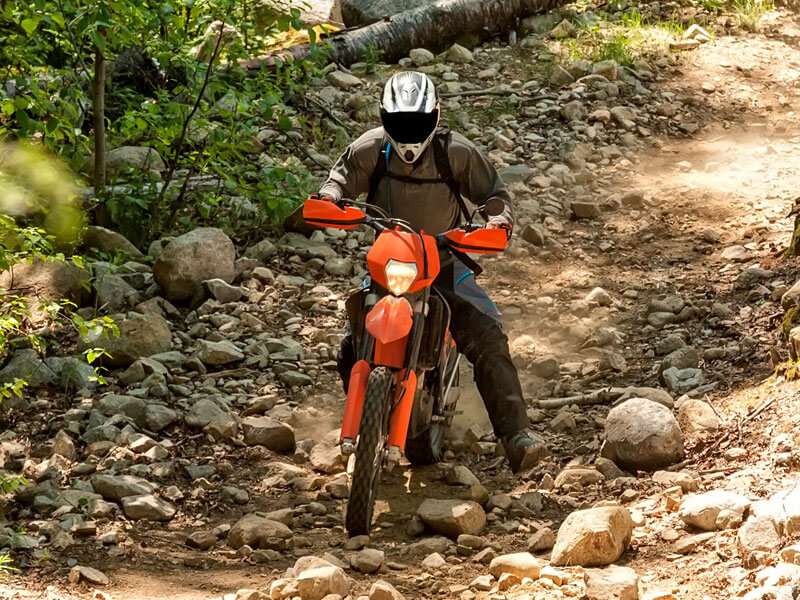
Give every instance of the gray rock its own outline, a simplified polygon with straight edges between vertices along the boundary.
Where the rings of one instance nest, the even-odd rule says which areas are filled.
[[[560,369],[560,364],[557,358],[552,355],[547,355],[533,360],[530,364],[530,370],[535,376],[547,379],[551,379],[558,376]]]
[[[327,260],[324,267],[326,273],[333,276],[340,277],[348,277],[352,275],[353,267],[352,261],[348,258],[335,257]]]
[[[717,518],[720,512],[726,510],[731,511],[741,516],[750,506],[750,500],[738,493],[722,490],[716,490],[705,493],[690,495],[684,498],[679,509],[678,515],[686,524],[705,531],[713,531],[717,529]]]
[[[662,356],[670,354],[686,346],[686,343],[683,336],[677,333],[672,333],[656,342],[655,349],[656,354]]]
[[[351,561],[351,565],[359,572],[367,574],[375,572],[383,565],[385,556],[384,552],[381,550],[369,548],[365,548],[354,555]]]
[[[515,183],[527,181],[535,172],[532,168],[526,165],[512,165],[507,167],[503,167],[497,171],[503,181],[508,185]]]
[[[583,103],[579,100],[574,100],[564,105],[561,109],[562,116],[568,121],[582,121],[586,119],[588,113]]]
[[[245,418],[242,422],[242,427],[244,435],[244,440],[247,445],[262,445],[269,449],[280,453],[292,451],[295,446],[295,436],[293,428],[288,425],[270,417],[265,416],[259,417],[252,416]]]
[[[110,253],[117,251],[122,251],[136,258],[143,257],[142,252],[120,233],[111,230],[104,227],[91,225],[87,227],[84,232],[83,243],[88,248],[97,248],[103,252]]]
[[[459,64],[467,64],[474,61],[474,57],[471,51],[464,47],[458,44],[454,44],[447,50],[446,57],[447,62]]]
[[[585,569],[584,576],[586,587],[586,600],[638,600],[639,596],[638,586],[639,580],[637,573],[631,568],[612,565],[603,569]]]
[[[220,408],[216,403],[206,398],[202,398],[194,403],[186,415],[185,420],[187,426],[197,428],[202,428],[219,417],[228,414]]]
[[[592,68],[592,74],[600,75],[611,81],[617,80],[618,67],[618,63],[614,60],[609,59],[595,63]]]
[[[535,246],[544,246],[546,241],[545,229],[540,224],[527,224],[523,229],[521,233],[522,238],[527,242]]]
[[[35,259],[30,263],[25,261],[12,265],[10,270],[0,272],[0,289],[8,290],[13,285],[16,289],[36,290],[27,299],[32,319],[37,322],[48,317],[48,313],[42,307],[50,302],[65,300],[75,303],[79,307],[83,306],[90,298],[84,286],[90,279],[89,273],[84,269],[78,267],[70,261],[50,262]]]
[[[209,292],[213,298],[222,303],[228,303],[235,302],[241,299],[244,294],[244,289],[238,286],[233,286],[220,279],[211,279],[203,282],[203,284]]]
[[[201,339],[197,341],[198,357],[205,364],[215,366],[223,365],[242,360],[244,355],[233,342],[226,340],[215,342]]]
[[[31,386],[53,383],[57,380],[56,373],[41,360],[35,350],[31,349],[22,349],[14,352],[6,365],[0,372],[0,380],[4,383],[12,383],[16,378],[25,381]]]
[[[682,401],[678,410],[678,421],[684,434],[691,437],[707,435],[716,432],[720,426],[719,418],[711,406],[705,402],[698,399],[688,398]]]
[[[437,532],[454,539],[463,534],[477,535],[486,524],[486,514],[480,505],[472,501],[425,499],[416,512],[423,522]]]
[[[700,360],[700,354],[697,349],[691,346],[683,346],[672,352],[663,358],[661,363],[660,370],[662,372],[670,368],[674,367],[679,369],[698,368]]]
[[[174,517],[177,511],[175,507],[170,503],[151,494],[128,496],[122,499],[123,511],[128,518],[135,520],[139,520],[143,519],[157,521],[167,521]]]
[[[125,169],[131,169],[139,172],[143,170],[153,170],[161,172],[165,170],[166,166],[163,160],[157,151],[152,148],[141,146],[123,146],[109,150],[106,154],[106,165],[107,177],[112,178],[122,174]],[[93,160],[88,163],[90,174],[93,169]]]
[[[141,478],[129,475],[117,475],[97,474],[91,477],[92,488],[106,500],[120,500],[124,497],[150,494],[158,488],[158,485]]]
[[[218,279],[230,284],[235,276],[235,251],[232,241],[222,230],[215,228],[198,228],[172,240],[162,251],[155,263],[153,270],[153,276],[156,282],[165,292],[168,300],[187,300],[199,294],[203,280]]]
[[[69,571],[68,580],[73,584],[77,584],[82,581],[85,581],[92,585],[103,586],[107,585],[111,582],[104,573],[97,569],[86,566],[76,565]]]
[[[326,80],[333,86],[340,89],[349,89],[355,87],[361,86],[363,82],[357,77],[351,74],[340,71],[334,71],[326,75]]]
[[[423,66],[433,62],[434,58],[434,54],[430,51],[424,48],[414,48],[409,53],[409,58],[411,59],[415,66]]]
[[[129,365],[139,358],[146,357],[171,350],[172,346],[172,335],[167,322],[161,317],[154,315],[134,316],[116,322],[119,332],[119,336],[98,334],[89,334],[88,340],[79,339],[78,348],[79,353],[90,348],[101,348],[110,354],[112,358],[104,357],[102,362],[115,366],[125,366]]]
[[[279,377],[282,383],[290,387],[299,387],[313,384],[313,379],[308,375],[292,370],[281,373]]]
[[[244,254],[245,257],[263,262],[266,262],[276,254],[277,254],[278,250],[269,238],[265,238],[256,244],[247,248]],[[274,280],[274,277],[269,278]],[[259,267],[263,269],[265,267]]]
[[[683,394],[701,386],[704,382],[702,370],[693,368],[685,369],[680,369],[672,367],[662,372],[662,377],[666,386],[670,391]]]
[[[741,272],[734,283],[734,289],[750,289],[760,282],[768,279],[774,274],[770,271],[753,266],[751,266]]]
[[[684,458],[683,436],[677,421],[669,409],[658,403],[642,398],[633,398],[622,403],[611,410],[606,421],[603,455],[629,470],[655,470],[678,462]]]
[[[245,545],[255,548],[282,550],[288,548],[293,536],[290,528],[281,523],[253,514],[244,516],[232,526],[227,536],[227,544],[236,550]]]

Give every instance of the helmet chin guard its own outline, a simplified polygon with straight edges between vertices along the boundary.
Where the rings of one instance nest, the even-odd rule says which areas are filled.
[[[401,72],[391,77],[385,85],[381,105],[381,119],[387,136],[397,153],[404,162],[411,164],[419,158],[432,141],[439,121],[440,112],[439,103],[433,82],[424,74],[417,72]]]

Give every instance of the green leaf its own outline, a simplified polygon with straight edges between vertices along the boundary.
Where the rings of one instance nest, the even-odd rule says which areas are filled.
[[[105,50],[106,40],[98,31],[94,29],[90,31],[90,36],[95,45],[101,52]]]
[[[290,119],[285,115],[280,115],[278,119],[278,126],[281,131],[289,131],[292,127],[292,123]]]
[[[21,23],[22,28],[23,28],[28,36],[31,36],[38,26],[40,19],[39,17],[31,17],[23,20]]]

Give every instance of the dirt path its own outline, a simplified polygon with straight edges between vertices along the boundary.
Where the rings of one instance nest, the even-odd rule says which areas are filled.
[[[800,183],[800,72],[800,26],[796,17],[769,15],[765,34],[719,38],[688,55],[676,77],[657,84],[679,97],[689,95],[687,116],[705,126],[691,138],[654,140],[652,147],[625,164],[593,173],[602,183],[601,198],[612,198],[596,220],[551,222],[549,244],[540,250],[517,242],[507,257],[488,261],[486,284],[504,313],[513,351],[528,358],[554,354],[562,366],[559,381],[537,378],[529,367],[521,375],[531,406],[537,398],[565,396],[611,385],[656,385],[659,361],[654,346],[664,334],[647,325],[647,303],[656,295],[673,294],[698,307],[726,304],[732,311],[726,316],[707,315],[673,328],[704,353],[705,394],[727,428],[749,409],[775,394],[786,398],[712,453],[701,444],[689,449],[690,467],[704,489],[719,485],[721,479],[760,498],[791,483],[794,475],[775,472],[772,457],[786,439],[797,447],[800,407],[796,383],[771,382],[770,347],[784,352],[775,317],[781,307],[768,299],[772,289],[795,281],[796,261],[779,261],[792,229],[787,215]],[[676,515],[662,509],[660,491],[641,478],[626,491],[612,485],[562,495],[552,494],[536,518],[537,526],[558,525],[569,512],[602,499],[621,498],[642,523],[634,535],[634,552],[621,562],[639,573],[643,592],[669,592],[682,599],[728,598],[753,585],[735,556],[735,533],[721,532],[714,548],[681,557],[669,551],[680,527]],[[294,562],[290,557],[254,566],[228,548],[205,561],[190,563],[195,554],[180,543],[182,531],[232,520],[230,514],[210,514],[201,494],[186,520],[168,525],[158,537],[130,526],[127,533],[142,550],[106,563],[114,585],[105,591],[113,600],[204,600],[243,588],[261,588]],[[383,549],[393,566],[384,576],[408,597],[465,598],[463,587],[487,567],[468,561],[453,564],[434,585],[419,567],[420,556],[409,553],[408,521],[421,496],[452,495],[441,479],[441,467],[401,469],[387,476],[376,511],[378,518],[371,545]],[[524,479],[508,479],[499,459],[479,458],[465,452],[457,457],[484,481],[490,494],[536,491],[544,472],[554,475],[569,462],[587,462],[598,452],[607,406],[582,409],[571,428],[555,433],[550,424],[556,413],[533,410],[535,427],[553,449],[554,458]],[[45,589],[63,570],[41,578],[19,578],[0,583],[0,598],[91,597],[86,588]],[[315,556],[339,548],[345,539],[341,526],[319,527],[295,535],[295,547]],[[492,528],[485,541],[503,552],[524,551],[531,527],[518,523]],[[269,511],[301,504],[311,497],[305,490],[263,489],[247,509]],[[475,390],[466,389],[458,432],[473,424],[490,430]],[[749,265],[772,270],[761,291],[733,288],[738,275]],[[581,350],[604,327],[618,331],[619,341]],[[75,557],[87,564],[106,561],[98,548],[82,548]],[[608,307],[582,301],[597,286],[612,297]],[[641,189],[643,202],[619,206],[619,197]],[[242,487],[259,488],[257,474],[242,473]],[[366,593],[373,578],[356,574],[358,593]],[[746,449],[745,456],[732,461],[723,454],[736,446]],[[734,262],[722,254],[733,245],[742,247]],[[322,489],[331,478],[317,478],[308,489]],[[319,405],[339,402],[333,389]],[[322,411],[320,418],[331,424],[339,417]]]

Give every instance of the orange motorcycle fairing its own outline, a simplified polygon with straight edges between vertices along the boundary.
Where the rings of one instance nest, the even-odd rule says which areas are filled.
[[[365,323],[366,330],[375,338],[374,363],[394,368],[401,368],[404,364],[407,338],[413,323],[413,311],[408,299],[387,295],[378,301],[366,316]]]
[[[387,263],[391,260],[408,263],[414,263],[417,267],[417,277],[410,287],[407,293],[413,293],[429,287],[440,271],[439,254],[435,238],[422,232],[418,235],[396,229],[392,231],[388,229],[380,233],[367,255],[367,261],[370,274],[373,280],[385,289],[389,289],[385,270]]]
[[[405,445],[417,386],[417,378],[416,374],[412,369],[404,379],[405,371],[401,372],[398,377],[401,382],[398,388],[399,397],[392,413],[390,421],[388,447],[397,446],[402,453],[405,449]]]
[[[303,209],[303,217],[306,222],[310,224],[325,227],[344,229],[351,229],[364,222],[365,217],[365,213],[356,207],[348,206],[341,208],[331,201],[313,198],[306,199]]]
[[[362,412],[367,383],[371,370],[370,366],[365,360],[360,360],[352,367],[350,377],[342,427],[340,437],[340,443],[346,439],[354,442],[357,436]]]

